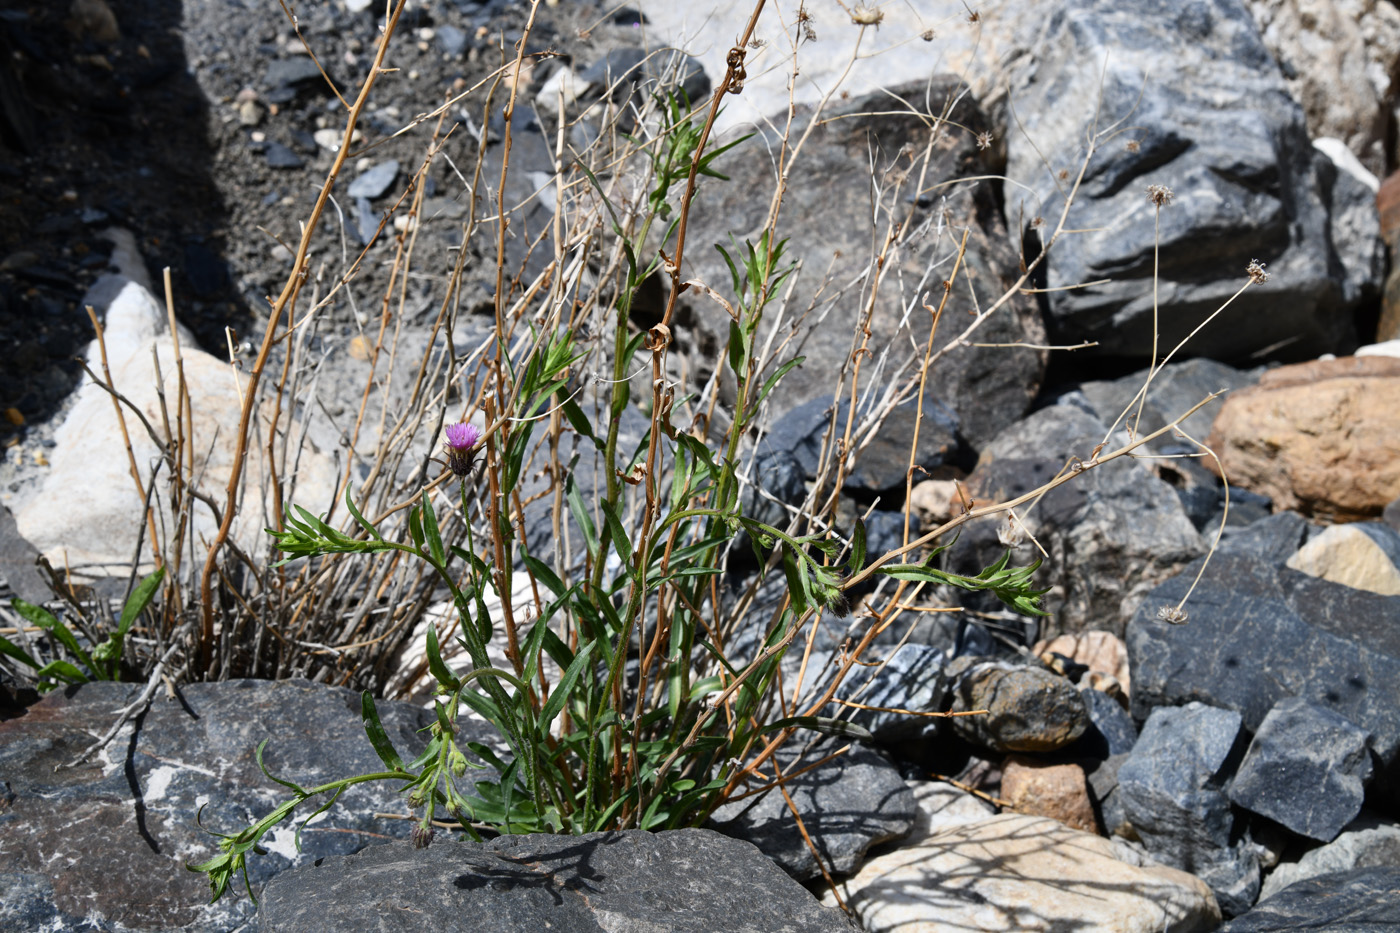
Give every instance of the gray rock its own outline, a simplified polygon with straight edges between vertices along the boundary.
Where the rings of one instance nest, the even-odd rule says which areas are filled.
[[[285,169],[298,169],[303,167],[304,162],[293,150],[281,143],[269,140],[264,151],[265,160],[269,167]]]
[[[435,27],[435,39],[442,52],[450,58],[459,58],[465,53],[467,42],[467,34],[459,28],[450,24],[442,24]]]
[[[1400,926],[1400,866],[1389,865],[1323,875],[1296,883],[1261,903],[1252,910],[1219,928],[1218,933],[1282,933],[1299,930],[1324,930],[1351,933],[1390,933]]]
[[[1387,597],[1320,580],[1247,554],[1220,552],[1212,558],[1186,606],[1189,619],[1186,625],[1171,625],[1156,619],[1159,607],[1177,605],[1197,576],[1194,564],[1153,591],[1131,623],[1126,639],[1132,671],[1132,701],[1135,718],[1146,718],[1153,708],[1197,699],[1241,713],[1246,729],[1258,730],[1276,701],[1297,695],[1333,711],[1370,733],[1382,770],[1377,776],[1376,788],[1393,788],[1400,751],[1400,633],[1393,621],[1400,616],[1400,597]]]
[[[323,80],[320,69],[309,56],[297,56],[292,58],[280,59],[269,62],[264,79],[264,85],[272,89],[312,84]]]
[[[1038,587],[1057,587],[1044,600],[1054,617],[1046,626],[1049,634],[1099,628],[1121,635],[1134,610],[1151,589],[1203,553],[1206,547],[1171,486],[1156,476],[1142,463],[1126,457],[1103,464],[1046,493],[1034,508],[1017,513],[1050,556],[1035,578]],[[1055,405],[1039,410],[1006,430],[985,448],[980,465],[968,479],[969,494],[983,504],[1021,495],[1055,478],[1073,455],[1086,461],[1109,432],[1104,423],[1070,405]],[[975,574],[1005,553],[998,534],[1005,522],[998,517],[965,525],[959,545],[951,552],[955,571]],[[1029,563],[1032,553],[1028,544],[1016,563]],[[1125,440],[1121,432],[1107,445],[1110,450]]]
[[[1129,756],[1125,753],[1112,756],[1086,771],[1092,801],[1101,826],[1110,837],[1137,837],[1124,812],[1118,778],[1119,770]]]
[[[1242,528],[1228,530],[1221,543],[1221,550],[1250,555],[1261,558],[1272,564],[1282,564],[1291,556],[1314,534],[1322,530],[1297,512],[1283,511],[1262,519]]]
[[[1215,892],[1223,913],[1233,916],[1252,906],[1260,885],[1258,857],[1252,848],[1236,844],[1236,821],[1227,792],[1228,784],[1243,749],[1242,717],[1237,713],[1194,703],[1182,707],[1154,709],[1130,755],[1117,773],[1124,817],[1155,859],[1200,876]]]
[[[1367,733],[1334,711],[1296,696],[1279,700],[1261,723],[1230,788],[1229,797],[1236,805],[1269,818],[1296,833],[1328,843],[1360,812],[1372,767]]]
[[[399,171],[399,161],[389,160],[378,164],[356,177],[350,184],[347,192],[350,197],[372,200],[384,195],[393,184]]]
[[[54,766],[73,760],[109,728],[117,710],[139,693],[139,685],[98,683],[51,694],[21,717],[0,724],[0,783],[8,788],[0,812],[0,886],[7,911],[18,911],[24,922],[0,920],[1,929],[59,928],[65,917],[81,917],[95,929],[181,930],[196,933],[231,930],[251,919],[251,903],[232,894],[210,907],[207,881],[183,866],[214,856],[217,842],[198,827],[196,813],[208,830],[237,831],[283,802],[285,791],[260,773],[253,754],[260,740],[269,739],[263,758],[272,774],[309,786],[336,778],[383,769],[361,727],[358,695],[349,690],[299,681],[235,681],[186,685],[175,702],[160,697],[103,752],[82,767],[55,773]],[[407,836],[410,822],[374,819],[375,812],[407,812],[389,784],[368,784],[348,790],[323,819],[303,832],[301,856],[294,848],[295,818],[263,838],[268,855],[250,857],[248,868],[255,889],[291,864],[354,851],[374,839]],[[384,728],[401,754],[415,755],[425,742],[417,732],[431,721],[431,712],[406,703],[379,703]],[[485,727],[463,723],[479,740],[489,739]],[[300,818],[310,816],[317,804],[310,802]]]
[[[855,669],[837,691],[839,697],[872,706],[927,712],[942,710],[949,683],[944,672],[945,653],[941,649],[921,644],[906,644],[889,656],[886,664],[876,669]],[[931,738],[942,720],[895,713],[848,709],[851,721],[869,730],[881,744],[917,737]],[[883,656],[873,651],[867,655],[867,661]],[[833,714],[841,708],[835,706]]]
[[[883,176],[884,198],[904,208],[908,197],[907,239],[898,255],[904,287],[889,279],[881,287],[871,318],[872,350],[878,357],[886,343],[904,347],[927,339],[929,320],[915,296],[940,289],[942,261],[950,266],[963,228],[971,229],[964,263],[984,308],[1017,278],[1019,259],[1005,232],[991,183],[970,179],[998,172],[993,152],[978,150],[974,133],[994,131],[991,123],[955,77],[937,75],[928,82],[889,89],[909,101],[959,99],[950,119],[968,129],[938,133],[925,177],[914,171],[902,184],[896,177],[908,163],[899,153],[910,143],[922,154],[929,138],[927,121],[913,114],[892,114],[886,92],[828,110],[808,139],[784,202],[782,229],[794,232],[783,258],[803,263],[792,282],[794,307],[818,302],[808,319],[822,323],[801,330],[788,353],[807,360],[785,377],[782,391],[769,398],[774,417],[816,398],[823,408],[832,404],[835,380],[851,350],[851,337],[866,304],[847,283],[866,281],[864,271],[871,262],[871,242],[884,238],[884,224],[873,230],[869,200],[871,159]],[[956,414],[962,435],[976,449],[1024,413],[1036,395],[1044,372],[1045,353],[1037,349],[957,346],[931,368],[926,393]],[[769,128],[715,164],[733,180],[709,186],[692,210],[683,276],[703,280],[727,295],[731,290],[729,270],[712,243],[732,251],[731,234],[740,243],[755,236],[765,220],[773,181],[768,149],[776,141]],[[693,290],[681,299],[696,323],[692,333],[679,336],[701,375],[713,371],[728,341],[729,314],[715,302]],[[1041,345],[1045,331],[1033,296],[1016,295],[978,329],[968,343]],[[939,347],[959,334],[971,308],[965,284],[960,284],[939,329]],[[937,197],[916,196],[912,189],[918,178]],[[792,131],[802,135],[806,124],[800,119]]]
[[[1089,722],[1084,700],[1073,684],[1043,667],[972,657],[958,658],[948,668],[947,675],[953,686],[952,711],[988,710],[986,715],[960,716],[952,720],[956,732],[967,740],[999,752],[1044,752],[1066,747],[1083,735]]]
[[[1152,378],[1142,407],[1140,433],[1148,433],[1163,427],[1214,393],[1224,390],[1224,394],[1185,419],[1181,425],[1186,433],[1200,440],[1208,436],[1215,417],[1229,393],[1256,383],[1265,369],[1240,370],[1210,359],[1200,358],[1166,365]],[[1092,413],[1104,424],[1111,424],[1126,409],[1130,413],[1120,422],[1120,426],[1138,423],[1138,407],[1133,401],[1147,380],[1148,370],[1143,370],[1118,379],[1083,382],[1079,388]],[[1155,442],[1156,447],[1177,443],[1169,434]]]
[[[842,913],[825,908],[750,845],[707,830],[690,829],[654,834],[646,832],[596,833],[573,837],[541,835],[503,837],[484,843],[443,843],[418,852],[407,845],[375,846],[350,856],[326,858],[282,875],[266,887],[258,917],[262,930],[284,933],[354,933],[370,929],[393,933],[413,933],[462,928],[465,917],[478,933],[516,933],[527,930],[588,933],[605,929],[697,933],[725,930],[764,933],[850,933],[854,928]]]
[[[39,554],[36,548],[20,535],[13,515],[7,508],[0,504],[0,592],[7,587],[14,594],[31,603],[41,604],[51,598],[51,592],[36,564]]]
[[[659,83],[679,85],[691,103],[698,103],[710,92],[710,81],[699,61],[675,49],[662,49],[649,53],[640,47],[621,47],[610,50],[604,57],[596,60],[580,73],[579,79],[595,96],[610,87],[616,86],[618,92],[613,96],[619,101],[635,90],[644,90]]]
[[[1388,504],[1383,511],[1382,518],[1387,525],[1394,530],[1400,531],[1400,498],[1397,499]]]
[[[1316,169],[1321,192],[1329,215],[1331,240],[1343,273],[1341,278],[1344,302],[1354,305],[1378,298],[1386,273],[1386,251],[1381,236],[1374,175],[1369,184],[1354,173],[1353,167],[1333,159],[1329,152],[1339,142],[1331,139],[1326,146],[1320,140],[1316,145]],[[1348,151],[1346,155],[1353,164],[1354,159]],[[1365,173],[1363,168],[1356,164],[1355,169]]]
[[[803,469],[794,456],[786,450],[775,448],[765,443],[762,450],[754,459],[749,469],[750,484],[745,486],[740,494],[744,515],[778,528],[785,528],[792,516],[783,506],[800,507],[807,493]]]
[[[916,799],[893,764],[876,750],[855,742],[849,752],[792,779],[786,785],[806,829],[828,869],[839,875],[855,871],[869,847],[906,836],[917,817]],[[820,870],[780,792],[773,790],[756,801],[737,801],[721,807],[713,814],[712,829],[751,843],[797,880],[806,881],[821,877]],[[777,754],[786,771],[807,766],[835,750],[830,743],[817,746],[798,761],[796,739]]]
[[[1243,0],[1146,0],[1126,6],[1114,0],[1059,0],[1039,6],[1020,23],[1022,56],[1009,63],[1009,94],[1024,131],[1010,133],[1008,140],[1008,216],[1059,218],[1066,181],[1078,174],[1086,128],[1124,121],[1139,129],[1128,134],[1136,147],[1117,136],[1095,153],[1067,226],[1090,233],[1061,239],[1048,258],[1048,285],[1053,288],[1111,278],[1110,283],[1048,294],[1055,342],[1097,340],[1096,354],[1148,357],[1153,347],[1154,301],[1158,304],[1161,344],[1171,349],[1241,287],[1250,260],[1266,260],[1270,281],[1250,288],[1193,339],[1188,352],[1224,359],[1270,348],[1302,359],[1340,348],[1354,337],[1346,296],[1348,276],[1331,241],[1328,210],[1301,108],[1291,96]],[[1160,283],[1154,296],[1154,209],[1145,192],[1153,184],[1173,188],[1177,200],[1160,211]]]
[[[1264,880],[1261,899],[1269,898],[1293,884],[1319,875],[1370,867],[1400,865],[1400,823],[1364,809],[1359,817],[1347,826],[1332,842],[1309,851],[1297,861],[1280,864]]]
[[[1093,758],[1104,759],[1130,752],[1137,741],[1138,733],[1135,723],[1130,714],[1119,701],[1100,690],[1085,687],[1079,691],[1085,703],[1090,725],[1076,746],[1076,750]]]

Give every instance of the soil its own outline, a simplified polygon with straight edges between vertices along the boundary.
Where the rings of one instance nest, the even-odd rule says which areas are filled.
[[[357,0],[287,0],[302,34],[275,0],[129,0],[113,5],[119,38],[71,14],[69,2],[0,2],[0,360],[0,492],[14,492],[23,474],[42,464],[56,416],[83,373],[73,358],[94,334],[81,297],[107,266],[111,245],[101,234],[112,225],[132,230],[159,292],[162,268],[170,267],[177,316],[209,352],[227,357],[231,327],[235,352],[249,358],[265,327],[268,302],[283,286],[300,229],[333,162],[333,152],[315,138],[319,129],[339,136],[347,110],[305,51],[304,38],[344,98],[352,101],[373,53],[385,5]],[[337,189],[337,208],[328,210],[313,245],[313,265],[326,290],[363,248],[361,229],[371,230],[406,190],[433,137],[435,119],[404,130],[413,118],[488,75],[515,48],[530,8],[520,0],[415,0],[402,17],[385,66],[398,70],[380,76]],[[418,268],[407,293],[408,326],[430,324],[442,297],[465,210],[464,186],[454,167],[474,165],[484,94],[451,108],[437,132],[453,135],[425,178],[426,205],[417,244]],[[561,0],[541,7],[526,51],[535,59],[530,94],[564,61],[582,69],[614,47],[640,44],[639,14],[624,8]],[[318,325],[328,363],[346,356],[351,337],[380,315],[398,231],[390,223],[374,243],[350,285],[329,304]],[[464,306],[488,307],[494,287],[494,264],[469,262]],[[349,188],[369,168],[388,175],[383,191],[357,202]],[[536,130],[535,114],[526,107],[517,114],[517,130]],[[98,0],[78,0],[72,8],[104,5]],[[500,137],[488,121],[488,148]]]

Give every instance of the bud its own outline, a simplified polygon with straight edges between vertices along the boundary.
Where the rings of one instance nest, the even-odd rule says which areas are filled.
[[[408,803],[411,808],[418,808],[423,806],[427,800],[427,795],[424,789],[418,788],[411,792],[408,798]]]
[[[449,764],[453,775],[460,778],[464,776],[468,766],[467,760],[464,754],[459,750],[454,750],[449,759]]]
[[[428,847],[431,843],[435,835],[435,828],[429,823],[424,823],[415,826],[411,834],[412,843],[415,849],[422,849]]]

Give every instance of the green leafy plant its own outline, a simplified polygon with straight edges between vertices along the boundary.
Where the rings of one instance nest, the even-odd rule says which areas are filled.
[[[159,590],[166,573],[163,566],[142,579],[127,597],[115,628],[100,642],[85,637],[91,648],[85,648],[77,635],[56,616],[45,608],[18,598],[12,600],[11,607],[23,619],[42,629],[51,639],[57,656],[47,661],[38,660],[28,651],[0,635],[0,652],[32,670],[40,692],[46,692],[64,684],[79,684],[99,680],[113,681],[122,679],[122,662],[125,643],[134,622],[148,607]]]

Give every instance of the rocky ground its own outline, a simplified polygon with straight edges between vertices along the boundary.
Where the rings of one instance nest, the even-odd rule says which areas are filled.
[[[857,46],[898,60],[860,59],[848,89],[812,131],[806,170],[786,201],[798,295],[816,324],[793,339],[804,354],[753,453],[751,512],[804,499],[872,256],[871,190],[903,192],[902,159],[927,138],[926,123],[888,103],[964,96],[930,158],[930,188],[896,198],[910,230],[967,229],[956,326],[968,325],[1056,229],[1060,192],[1094,145],[1083,189],[1034,293],[1019,294],[939,363],[928,391],[910,510],[928,528],[977,503],[1019,495],[1130,440],[1125,424],[1155,432],[1215,392],[1222,396],[1133,456],[1098,465],[1006,524],[969,524],[949,566],[974,574],[1014,543],[1018,561],[1040,556],[1049,618],[1037,626],[977,598],[879,637],[886,658],[861,700],[888,709],[990,713],[948,720],[860,712],[874,739],[790,786],[832,887],[778,798],[719,812],[708,830],[433,845],[427,862],[404,843],[403,801],[368,789],[308,827],[301,856],[286,832],[253,865],[263,907],[234,898],[207,909],[204,882],[180,866],[213,853],[191,814],[216,830],[244,824],[276,799],[250,752],[267,735],[272,772],[306,783],[373,766],[349,690],[299,680],[173,685],[91,761],[56,772],[103,734],[140,685],[88,685],[39,697],[4,674],[0,737],[0,928],[30,930],[240,930],[435,929],[469,915],[489,929],[587,929],[623,922],[680,930],[1242,930],[1391,928],[1400,915],[1400,360],[1400,286],[1386,274],[1400,229],[1394,144],[1400,13],[1389,1],[1196,0],[1181,4],[895,3],[864,32],[828,9],[803,25],[789,3],[757,33],[750,89],[725,116],[728,129],[758,133],[696,209],[692,236],[705,245],[763,222],[791,43],[815,59],[792,93],[810,107]],[[228,327],[243,361],[291,262],[287,248],[331,161],[343,109],[278,5],[207,0],[9,4],[0,13],[0,444],[0,574],[14,593],[42,600],[33,554],[81,545],[92,564],[127,562],[133,511],[119,447],[74,423],[91,300],[117,342],[163,353],[160,300],[88,290],[116,257],[133,280],[167,267],[213,425],[228,420]],[[396,134],[443,98],[488,76],[523,27],[527,6],[506,0],[413,4],[314,252],[323,292],[369,246],[360,272],[319,314],[311,344],[325,362],[330,426],[314,440],[336,447],[335,400],[366,378],[362,338],[379,321],[400,229],[372,230],[408,186],[434,132],[453,134],[422,182],[421,274],[410,275],[397,321],[425,344],[469,204],[461,171],[498,150],[499,128],[462,106]],[[531,39],[515,186],[551,180],[545,100],[625,50],[683,44],[711,79],[719,75],[744,4],[606,6],[564,0],[542,5]],[[901,542],[906,448],[916,406],[897,407],[845,483],[845,516],[866,511],[872,552]],[[874,383],[894,382],[899,345],[924,338],[907,313],[949,260],[946,241],[926,233],[890,256],[892,285],[871,306]],[[343,95],[369,60],[379,5],[329,0],[296,4],[297,26]],[[678,318],[677,342],[698,380],[713,371],[729,318],[717,304],[694,300]],[[482,331],[495,282],[489,256],[471,255],[462,293],[466,331]],[[420,705],[385,703],[387,725],[407,748],[428,715]],[[729,273],[709,248],[687,251],[688,277],[721,282]],[[1152,358],[1201,325],[1185,353],[1147,380]],[[862,622],[822,631],[813,648],[829,657]]]

